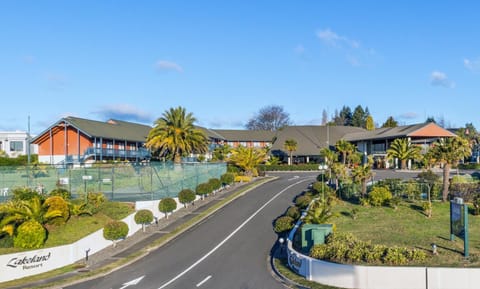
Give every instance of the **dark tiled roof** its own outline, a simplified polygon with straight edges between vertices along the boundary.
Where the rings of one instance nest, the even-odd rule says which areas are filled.
[[[273,131],[257,130],[222,130],[214,129],[213,131],[219,135],[225,140],[232,141],[262,141],[271,142],[277,133]]]
[[[410,125],[400,126],[392,128],[379,128],[373,131],[366,131],[354,133],[351,133],[345,136],[346,141],[354,141],[375,140],[401,138],[407,137],[411,135],[417,131],[431,124],[427,123],[421,123],[417,124]],[[452,133],[446,130],[445,129],[446,134]],[[441,129],[440,127],[437,128]]]
[[[363,132],[366,131],[362,128],[347,126],[289,126],[278,132],[277,138],[271,149],[273,150],[279,150],[288,153],[284,148],[284,144],[287,139],[294,139],[297,143],[297,150],[293,154],[298,156],[302,155],[306,156],[311,155],[319,155],[320,149],[327,147],[327,141],[329,146],[333,146],[339,140],[349,133]]]

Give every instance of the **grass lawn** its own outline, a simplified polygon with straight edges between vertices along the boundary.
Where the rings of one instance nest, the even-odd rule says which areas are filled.
[[[450,241],[449,208],[449,203],[433,202],[433,214],[431,218],[426,218],[422,211],[420,202],[405,202],[399,204],[396,210],[390,207],[366,207],[346,202],[341,202],[335,207],[340,216],[333,220],[337,227],[337,232],[351,232],[360,239],[377,244],[382,244],[390,246],[402,246],[413,247],[424,250],[429,256],[423,265],[432,266],[465,267],[480,267],[480,216],[469,215],[469,245],[470,258],[466,261],[463,255],[463,240],[456,237],[454,242]],[[438,255],[431,254],[433,242],[437,245]],[[355,207],[358,212],[353,220],[351,212]]]

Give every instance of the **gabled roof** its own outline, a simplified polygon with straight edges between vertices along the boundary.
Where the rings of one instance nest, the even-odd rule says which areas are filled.
[[[69,116],[61,119],[57,122],[41,133],[31,141],[34,143],[48,133],[50,129],[54,128],[65,123],[68,125],[72,126],[91,138],[98,137],[109,139],[132,141],[141,142],[145,142],[151,127],[147,125],[140,124],[118,120],[114,120],[112,119],[106,122],[91,120]]]
[[[451,132],[442,128],[434,123],[420,123],[422,124],[417,124],[402,126],[391,128],[380,128],[373,131],[366,131],[355,133],[351,133],[345,136],[346,141],[380,140],[383,139],[389,139],[411,137],[452,137],[456,135]]]
[[[277,133],[273,131],[259,130],[223,130],[213,129],[214,132],[222,137],[222,139],[230,141],[260,141],[271,142]]]
[[[302,155],[306,156],[311,155],[319,155],[321,149],[326,147],[335,145],[336,142],[341,139],[347,134],[366,131],[362,128],[347,126],[313,126],[288,126],[279,131],[275,142],[272,147],[272,150],[279,150],[284,152],[288,152],[284,148],[284,144],[286,140],[291,139],[295,140],[297,143],[297,149],[294,153],[294,155]]]

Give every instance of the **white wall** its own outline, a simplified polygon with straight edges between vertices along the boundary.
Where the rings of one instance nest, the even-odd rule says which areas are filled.
[[[443,268],[384,266],[365,266],[341,264],[328,262],[311,258],[300,253],[294,250],[292,246],[292,239],[295,231],[298,227],[300,223],[297,224],[290,234],[287,243],[288,262],[291,268],[299,274],[312,281],[331,286],[346,288],[371,289],[476,289],[480,288],[480,268]]]
[[[112,241],[104,239],[103,234],[103,228],[70,245],[41,249],[37,250],[0,255],[0,282],[4,282],[42,273],[69,265],[85,258],[86,254],[86,250],[89,250],[89,255],[96,253],[112,245]],[[155,201],[137,202],[136,209],[150,209],[158,219],[164,218],[164,214],[159,212],[158,207],[159,200]],[[142,226],[134,222],[134,213],[121,220],[128,224],[129,230],[128,237],[141,230]],[[179,203],[177,198],[174,199],[177,201],[177,211],[183,208],[183,205]]]

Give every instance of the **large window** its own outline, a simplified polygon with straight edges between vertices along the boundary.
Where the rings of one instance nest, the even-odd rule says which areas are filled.
[[[23,141],[10,141],[10,151],[13,152],[22,152],[23,150]]]

